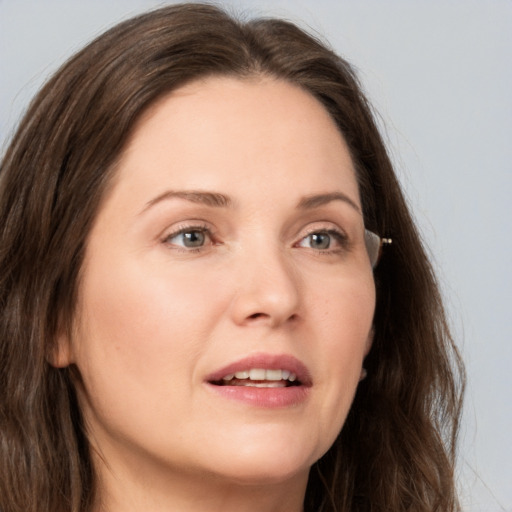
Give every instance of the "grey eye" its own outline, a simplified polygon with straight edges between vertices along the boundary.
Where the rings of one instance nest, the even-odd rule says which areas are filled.
[[[309,234],[300,241],[299,246],[319,250],[326,250],[331,248],[332,239],[332,235],[327,232],[315,232]]]
[[[205,236],[204,232],[196,231],[190,231],[192,232],[183,233],[182,235],[183,241],[183,245],[187,247],[199,247],[204,245],[205,241]]]
[[[208,236],[207,230],[199,229],[192,229],[188,228],[168,237],[166,242],[170,244],[187,248],[197,248],[202,247],[206,244]]]
[[[331,244],[331,236],[326,233],[314,233],[307,236],[306,239],[309,239],[309,246],[314,249],[328,249]]]

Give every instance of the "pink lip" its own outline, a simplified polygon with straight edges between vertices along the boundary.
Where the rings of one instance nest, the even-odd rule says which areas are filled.
[[[304,364],[296,358],[290,355],[256,354],[252,355],[230,364],[216,371],[204,379],[210,382],[220,381],[224,376],[253,368],[276,369],[280,369],[287,370],[296,374],[298,379],[303,386],[310,387],[312,383],[310,375],[308,370]]]
[[[210,390],[225,398],[240,401],[252,406],[267,408],[275,408],[296,406],[305,401],[312,385],[312,381],[309,371],[303,363],[294,357],[289,355],[255,354],[230,364],[207,376],[204,382]],[[240,386],[216,385],[215,382],[221,381],[224,376],[252,368],[277,369],[287,370],[296,374],[299,385],[280,388],[261,388]]]

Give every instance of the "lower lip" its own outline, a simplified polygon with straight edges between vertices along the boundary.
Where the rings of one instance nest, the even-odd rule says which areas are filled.
[[[255,407],[264,408],[283,408],[297,406],[306,401],[309,393],[309,387],[303,386],[294,386],[278,388],[261,388],[246,386],[220,386],[207,383],[209,389],[224,398],[242,402]]]

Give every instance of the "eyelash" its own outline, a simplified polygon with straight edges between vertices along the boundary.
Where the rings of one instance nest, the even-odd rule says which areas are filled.
[[[175,250],[188,253],[195,253],[203,251],[209,246],[214,245],[220,245],[216,242],[214,232],[207,225],[192,225],[182,227],[175,231],[164,236],[162,242]],[[327,235],[336,241],[339,247],[315,250],[314,248],[308,248],[314,251],[318,255],[324,255],[335,254],[349,249],[350,240],[345,233],[340,230],[329,228],[331,229],[313,229],[300,238],[301,239],[292,246],[301,248],[301,243],[313,235]],[[170,242],[170,240],[187,233],[203,233],[209,241],[209,244],[202,245],[197,247],[189,247],[177,245]]]

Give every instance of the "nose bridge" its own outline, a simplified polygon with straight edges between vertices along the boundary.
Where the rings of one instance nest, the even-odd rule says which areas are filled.
[[[233,311],[237,323],[258,322],[264,322],[275,326],[294,318],[298,315],[301,288],[300,277],[292,261],[291,256],[286,250],[276,242],[272,243],[267,240],[242,249],[238,257],[236,290],[234,298]]]

